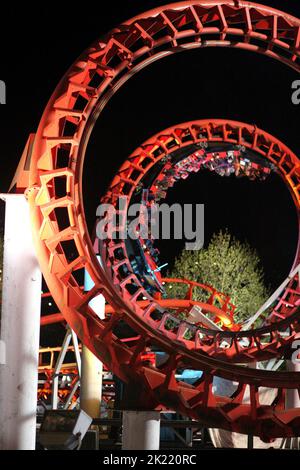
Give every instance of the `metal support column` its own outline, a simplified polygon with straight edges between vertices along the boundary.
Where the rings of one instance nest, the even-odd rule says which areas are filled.
[[[103,364],[85,345],[82,345],[82,358],[80,389],[80,408],[93,418],[100,418],[102,392],[102,386]],[[103,295],[99,294],[90,301],[89,305],[102,320],[105,316],[105,299]],[[89,291],[93,287],[93,283],[87,271],[85,275],[84,285],[85,291]]]
[[[125,450],[159,450],[160,438],[160,412],[154,411],[123,411],[123,426],[122,449]]]
[[[28,203],[23,195],[8,194],[0,196],[6,203],[5,221],[2,302],[1,325],[1,344],[4,345],[6,351],[4,364],[0,363],[0,450],[35,450],[36,426],[37,389],[41,298],[41,275],[32,240],[31,228]]]

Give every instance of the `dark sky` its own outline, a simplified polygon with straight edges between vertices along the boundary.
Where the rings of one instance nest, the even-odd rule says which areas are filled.
[[[235,119],[255,124],[282,140],[296,152],[300,154],[300,135],[299,128],[300,108],[291,104],[291,82],[298,78],[296,73],[280,63],[252,53],[222,49],[210,49],[186,52],[157,62],[132,78],[112,99],[96,124],[88,149],[84,179],[85,199],[88,221],[92,225],[97,204],[118,166],[140,143],[158,131],[176,123],[209,117]],[[0,79],[7,82],[7,105],[0,107],[0,158],[1,191],[7,190],[29,133],[35,131],[44,108],[57,83],[78,55],[95,40],[121,22],[141,12],[168,2],[132,0],[119,2],[108,2],[103,10],[103,3],[52,2],[37,6],[12,2],[1,11],[2,22],[6,23],[5,32],[1,31],[1,58]],[[175,201],[206,203],[206,242],[214,231],[226,227],[241,239],[247,239],[259,252],[269,281],[275,286],[287,275],[293,259],[297,235],[296,217],[291,198],[279,178],[273,177],[263,185],[245,180],[225,179],[205,173],[179,185],[170,197]],[[279,8],[300,17],[300,4],[296,0],[266,1],[265,4]],[[164,247],[163,259],[172,259],[181,246],[169,244]]]

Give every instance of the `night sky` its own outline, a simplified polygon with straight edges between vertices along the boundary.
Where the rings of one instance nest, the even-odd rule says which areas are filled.
[[[300,76],[280,63],[254,53],[221,49],[202,49],[179,54],[157,62],[135,76],[113,97],[96,124],[88,148],[84,175],[85,203],[88,222],[92,228],[97,204],[118,167],[137,146],[156,132],[175,124],[193,119],[214,118],[226,118],[252,123],[276,136],[289,146],[296,154],[300,154],[300,134],[299,129],[300,107],[291,103],[291,83]],[[120,3],[108,2],[104,10],[101,2],[76,4],[72,2],[49,3],[37,6],[10,4],[1,15],[8,28],[1,32],[1,65],[0,79],[5,80],[7,87],[7,105],[0,107],[0,152],[1,192],[6,192],[29,133],[35,131],[44,108],[60,78],[80,53],[99,37],[121,22],[141,12],[168,2],[131,0]],[[268,282],[274,287],[286,277],[294,258],[297,236],[297,222],[292,200],[282,181],[275,175],[264,183],[252,182],[247,179],[223,178],[204,172],[180,183],[169,193],[169,200],[175,202],[205,203],[205,238],[207,244],[213,232],[226,227],[240,239],[247,239],[260,254]],[[300,17],[300,6],[296,0],[267,1],[261,2],[279,8]],[[171,261],[181,248],[176,242],[163,244],[162,259]]]

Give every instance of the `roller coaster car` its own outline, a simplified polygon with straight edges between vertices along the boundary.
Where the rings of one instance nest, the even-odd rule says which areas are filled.
[[[153,289],[158,291],[162,293],[164,292],[164,287],[163,287],[161,274],[157,265],[154,258],[152,257],[150,249],[146,249],[146,251],[143,251],[144,258],[145,260],[145,264],[144,277],[147,282]],[[153,247],[152,250],[156,250]]]
[[[161,278],[160,269],[158,268],[159,258],[159,250],[153,246],[153,241],[150,237],[145,240],[140,236],[135,240],[128,238],[126,241],[126,245],[127,251],[132,268],[134,272],[138,277],[143,286],[151,293],[159,292],[163,293],[164,289]],[[150,212],[153,200],[153,195],[150,194],[148,189],[144,189],[142,193],[141,204],[148,212],[147,216],[149,221],[151,215]],[[147,225],[148,221],[144,220],[146,215],[141,210],[140,221],[140,225]]]
[[[257,180],[264,181],[270,174],[273,168],[268,167],[256,162],[254,162],[247,158],[245,158],[235,163],[235,172],[236,176],[240,177],[245,176],[249,177],[249,179],[253,181],[259,179]]]
[[[161,278],[161,275],[158,266],[155,261],[158,255],[158,251],[152,246],[152,242],[150,240],[144,241],[141,237],[137,240],[126,240],[127,250],[133,271],[138,277],[143,286],[151,293],[159,292],[163,293],[164,289]]]

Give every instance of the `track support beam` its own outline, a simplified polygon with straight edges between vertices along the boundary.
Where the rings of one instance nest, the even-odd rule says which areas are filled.
[[[80,393],[80,403],[81,409],[85,411],[90,416],[93,418],[99,418],[100,416],[101,401],[102,395],[102,385],[103,363],[84,345],[82,345],[82,354],[81,359],[82,363]]]

